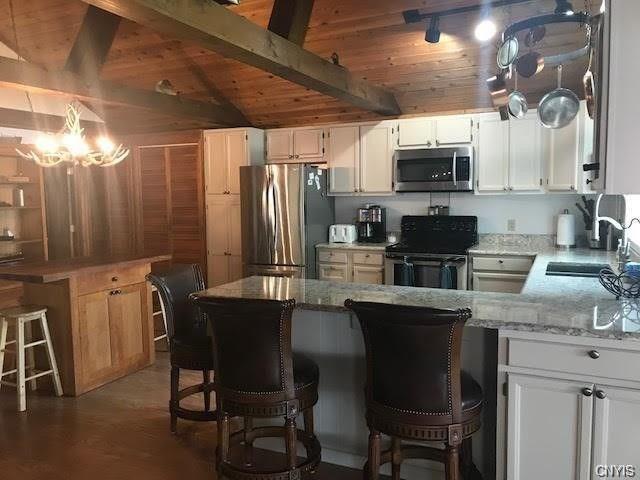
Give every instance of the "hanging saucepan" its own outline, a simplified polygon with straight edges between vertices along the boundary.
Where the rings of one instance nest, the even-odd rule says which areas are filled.
[[[595,82],[592,70],[593,58],[593,38],[597,37],[597,35],[592,35],[589,40],[589,61],[587,70],[583,77],[584,97],[586,101],[587,112],[590,118],[594,119],[595,101]],[[599,35],[599,24],[594,25]],[[593,30],[593,24],[592,26],[592,32]]]
[[[516,63],[516,67],[518,74],[526,78],[532,77],[540,72],[544,69],[545,63],[544,57],[540,53],[536,52],[530,52],[520,57],[519,57]]]
[[[579,110],[579,100],[575,93],[568,89],[561,87],[562,65],[558,65],[557,69],[558,73],[558,87],[554,90],[546,94],[542,99],[538,107],[538,115],[543,126],[552,129],[558,129],[567,126],[576,116]]]
[[[490,93],[493,105],[498,109],[501,120],[508,120],[509,116],[508,107],[508,97],[504,71],[487,80],[487,86]]]
[[[508,98],[508,109],[510,114],[515,118],[519,119],[524,118],[528,110],[528,104],[526,99],[523,93],[518,90],[518,83],[517,76],[516,74],[515,79],[514,91],[511,92]]]
[[[546,27],[543,25],[538,25],[529,29],[525,38],[525,45],[530,48],[532,48],[541,41],[544,37],[546,33]]]
[[[497,58],[497,64],[500,70],[504,70],[509,68],[517,58],[519,50],[519,43],[516,37],[510,37],[505,40],[501,46],[498,51]]]

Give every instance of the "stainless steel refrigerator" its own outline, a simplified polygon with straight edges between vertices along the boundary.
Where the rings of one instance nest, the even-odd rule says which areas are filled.
[[[283,164],[279,165],[253,166],[240,167],[242,235],[242,251],[245,274],[305,278],[316,278],[315,244],[327,241],[328,228],[334,221],[334,199],[327,195],[327,172],[314,166],[298,164]]]

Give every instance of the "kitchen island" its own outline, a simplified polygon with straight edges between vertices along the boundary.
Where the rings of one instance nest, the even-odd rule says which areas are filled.
[[[153,321],[151,311],[151,290],[144,277],[150,272],[152,263],[170,260],[170,255],[133,257],[87,258],[41,262],[23,262],[0,266],[0,279],[24,282],[24,304],[46,305],[52,340],[65,395],[76,396],[149,365],[154,362],[153,333]]]
[[[580,478],[584,467],[593,468],[600,463],[640,463],[640,455],[636,447],[640,441],[640,303],[636,301],[618,301],[601,287],[596,278],[546,277],[546,264],[551,261],[610,263],[614,260],[610,253],[576,249],[569,251],[549,249],[533,253],[536,257],[521,294],[494,293],[346,283],[266,277],[253,277],[197,293],[201,295],[245,298],[296,299],[298,307],[294,313],[293,336],[294,348],[311,356],[320,366],[320,386],[316,428],[323,450],[323,461],[360,468],[366,454],[367,431],[364,419],[363,383],[365,378],[364,347],[358,323],[343,306],[345,299],[445,308],[472,308],[473,316],[466,325],[463,349],[463,366],[483,387],[486,398],[482,429],[474,438],[474,460],[486,478]],[[438,464],[415,461],[403,465],[403,478],[412,479],[442,478],[442,470]],[[505,253],[492,249],[479,249],[477,253]],[[512,254],[522,254],[523,250],[515,249]]]

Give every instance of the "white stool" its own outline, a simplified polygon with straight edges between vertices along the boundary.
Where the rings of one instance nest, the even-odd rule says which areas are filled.
[[[36,379],[48,375],[52,375],[56,396],[62,396],[63,392],[50,336],[46,315],[47,308],[39,306],[21,306],[0,311],[0,386],[8,385],[17,387],[18,411],[26,411],[26,382],[29,382],[31,389],[36,390]],[[42,371],[37,371],[35,367],[33,347],[44,345],[46,350],[50,370]],[[17,356],[14,370],[3,372],[5,353],[11,353]],[[31,321],[39,321],[43,338],[34,342],[32,336]],[[10,322],[15,328],[15,340],[7,342],[7,333]],[[9,375],[17,375],[15,384],[1,379]],[[9,344],[15,344],[15,350],[7,350]],[[27,335],[29,343],[25,343],[25,332]],[[30,361],[28,366],[25,362],[25,356]],[[25,375],[29,370],[29,376]]]
[[[152,294],[156,296],[160,310],[156,311],[153,311],[152,316],[153,314],[154,320],[156,316],[162,316],[163,326],[164,330],[159,335],[154,337],[154,342],[156,342],[164,339],[167,343],[167,347],[169,348],[169,340],[167,326],[165,307],[161,297],[156,287],[153,285],[151,286]],[[154,326],[155,328],[155,321]]]

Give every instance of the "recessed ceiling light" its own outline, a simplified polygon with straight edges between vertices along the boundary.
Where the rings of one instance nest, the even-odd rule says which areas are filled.
[[[478,41],[484,42],[489,40],[496,34],[497,28],[494,22],[487,19],[482,21],[476,26],[475,31],[475,36]]]

